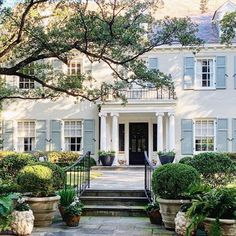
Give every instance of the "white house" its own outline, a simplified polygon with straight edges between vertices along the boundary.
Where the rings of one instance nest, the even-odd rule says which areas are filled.
[[[18,101],[5,103],[2,115],[2,123],[3,149],[21,151],[44,150],[66,150],[84,152],[90,150],[96,158],[98,150],[115,150],[118,158],[126,159],[128,165],[134,165],[143,164],[143,151],[147,149],[150,159],[156,158],[157,151],[170,150],[175,150],[178,159],[186,155],[192,155],[200,152],[211,151],[236,152],[236,91],[236,43],[228,47],[219,43],[220,29],[219,22],[226,12],[236,10],[236,1],[225,1],[221,0],[209,1],[208,12],[203,14],[199,13],[199,1],[195,0],[190,2],[186,0],[181,1],[171,0],[166,0],[163,7],[160,11],[160,16],[168,15],[175,16],[190,16],[199,26],[199,36],[207,42],[204,46],[196,55],[190,50],[176,45],[159,47],[144,56],[150,68],[154,68],[172,76],[175,86],[175,93],[169,90],[141,89],[136,88],[123,90],[129,102],[124,106],[119,100],[111,98],[104,104],[97,105],[86,101],[75,103],[73,98],[63,97],[56,101]],[[67,66],[55,65],[55,68],[64,70],[71,74],[83,71],[89,71],[101,80],[108,79],[111,73],[105,65],[97,63],[91,64],[84,58],[76,58]],[[29,89],[35,86],[33,82],[23,79],[18,79],[14,84],[22,89]],[[7,82],[12,83],[10,77]],[[176,4],[175,11],[172,7]],[[58,63],[54,59],[52,63]]]

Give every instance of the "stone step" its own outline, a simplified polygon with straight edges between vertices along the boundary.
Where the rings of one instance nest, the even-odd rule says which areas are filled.
[[[147,216],[146,213],[146,212],[143,206],[119,206],[109,205],[103,206],[85,205],[83,211],[83,215],[86,216],[123,216],[130,217],[128,216],[137,217],[143,217]]]
[[[98,166],[94,166],[90,169],[98,171],[100,170],[103,171],[111,171],[109,170],[116,171],[144,171],[144,165],[136,166],[108,166],[96,165]]]
[[[148,202],[147,198],[145,197],[114,197],[108,196],[110,197],[104,196],[81,196],[80,199],[84,205],[97,205],[101,206],[101,205],[105,206],[107,205],[118,206],[116,205],[125,206],[145,206]]]
[[[146,197],[144,190],[110,190],[92,189],[86,189],[86,190],[82,195],[82,197],[87,196],[93,196],[110,197]]]

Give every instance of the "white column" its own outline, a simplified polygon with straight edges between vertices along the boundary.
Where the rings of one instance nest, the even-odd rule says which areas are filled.
[[[107,148],[107,137],[106,133],[107,135],[106,124],[106,120],[107,114],[105,113],[99,113],[99,115],[101,118],[100,134],[100,150],[108,151],[106,150]]]
[[[171,151],[175,150],[175,117],[174,113],[168,113],[169,119],[169,150]]]
[[[157,119],[157,151],[163,151],[163,119],[164,113],[156,113]]]
[[[119,114],[117,113],[111,113],[112,119],[112,150],[116,151],[115,152],[115,158],[113,164],[113,165],[117,165],[118,163],[118,157],[119,145],[119,141],[118,137],[119,139],[118,127],[119,129],[118,124],[118,120]]]

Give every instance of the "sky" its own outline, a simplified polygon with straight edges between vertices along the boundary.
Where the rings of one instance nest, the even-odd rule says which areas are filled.
[[[3,6],[10,7],[14,6],[15,3],[20,1],[18,0],[3,0]]]

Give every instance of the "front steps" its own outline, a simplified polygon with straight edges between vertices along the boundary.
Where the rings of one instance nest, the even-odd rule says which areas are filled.
[[[148,202],[148,201],[143,190],[104,190],[88,189],[81,195],[80,199],[85,206],[83,211],[83,215],[88,216],[146,216],[146,211],[145,213],[144,207]]]

